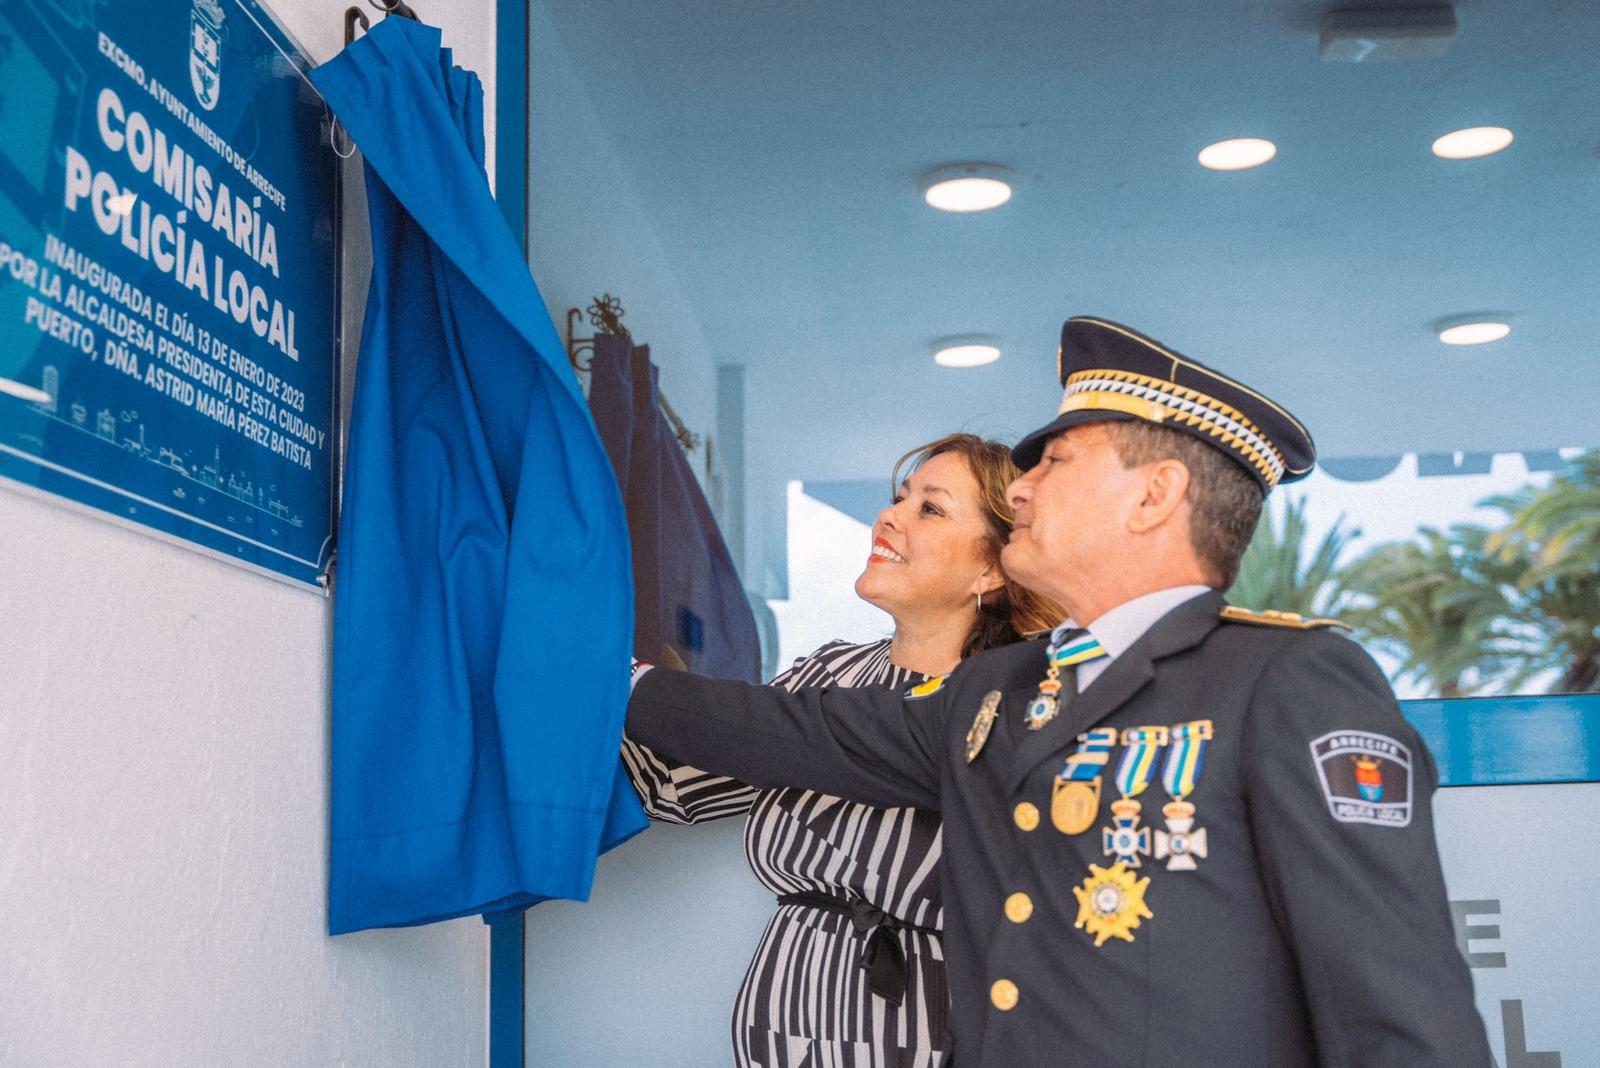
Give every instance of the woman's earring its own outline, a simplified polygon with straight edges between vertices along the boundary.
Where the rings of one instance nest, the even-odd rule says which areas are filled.
[[[983,607],[982,596],[981,590],[977,595],[977,610],[981,613]]]

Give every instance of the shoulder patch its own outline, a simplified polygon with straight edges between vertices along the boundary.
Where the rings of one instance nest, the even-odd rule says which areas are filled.
[[[1310,742],[1311,753],[1330,813],[1336,821],[1344,823],[1364,823],[1382,827],[1403,828],[1411,823],[1413,791],[1412,757],[1409,748],[1391,737],[1369,731],[1345,730],[1326,734]]]
[[[911,687],[906,691],[904,696],[909,699],[925,698],[939,692],[948,676],[941,675]]]
[[[1278,627],[1303,630],[1336,627],[1350,631],[1351,626],[1339,620],[1323,618],[1305,618],[1296,613],[1268,610],[1260,612],[1226,604],[1219,612],[1221,618],[1228,621],[1252,625]]]

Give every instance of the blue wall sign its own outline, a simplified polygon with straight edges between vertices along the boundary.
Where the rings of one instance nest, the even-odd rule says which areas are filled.
[[[324,142],[325,106],[302,73],[310,64],[254,0],[0,0],[0,474],[300,581],[316,582],[330,555],[336,293],[336,158]]]

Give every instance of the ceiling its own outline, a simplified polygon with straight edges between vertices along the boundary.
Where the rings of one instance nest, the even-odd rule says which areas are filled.
[[[1592,75],[1600,4],[1526,0],[1458,4],[1459,37],[1441,59],[1352,65],[1319,61],[1315,27],[1329,4],[1171,0],[1110,4],[1070,0],[744,0],[547,0],[553,21],[720,361],[748,366],[748,441],[766,478],[836,479],[878,476],[906,448],[959,427],[1014,438],[1049,419],[1059,398],[1053,357],[1062,319],[1087,312],[1124,322],[1256,386],[1300,416],[1330,458],[1447,450],[1506,451],[1595,445],[1600,393],[1600,80]],[[975,216],[940,213],[921,202],[916,181],[928,168],[969,159],[1004,164],[1020,175],[1011,203]],[[1473,161],[1442,161],[1428,150],[1438,135],[1477,124],[1509,126],[1517,139],[1506,152]],[[1438,319],[1481,310],[1512,314],[1510,338],[1472,349],[1442,345],[1429,326]],[[928,344],[937,337],[975,332],[1004,338],[1002,360],[973,370],[936,367]],[[1275,141],[1278,157],[1253,171],[1211,172],[1195,163],[1202,146],[1236,136]]]

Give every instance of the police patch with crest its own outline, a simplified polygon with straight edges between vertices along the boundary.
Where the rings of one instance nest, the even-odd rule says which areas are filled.
[[[1396,828],[1408,827],[1412,814],[1412,755],[1407,746],[1388,736],[1368,731],[1344,730],[1323,735],[1310,743],[1311,752],[1331,815],[1336,821]]]

